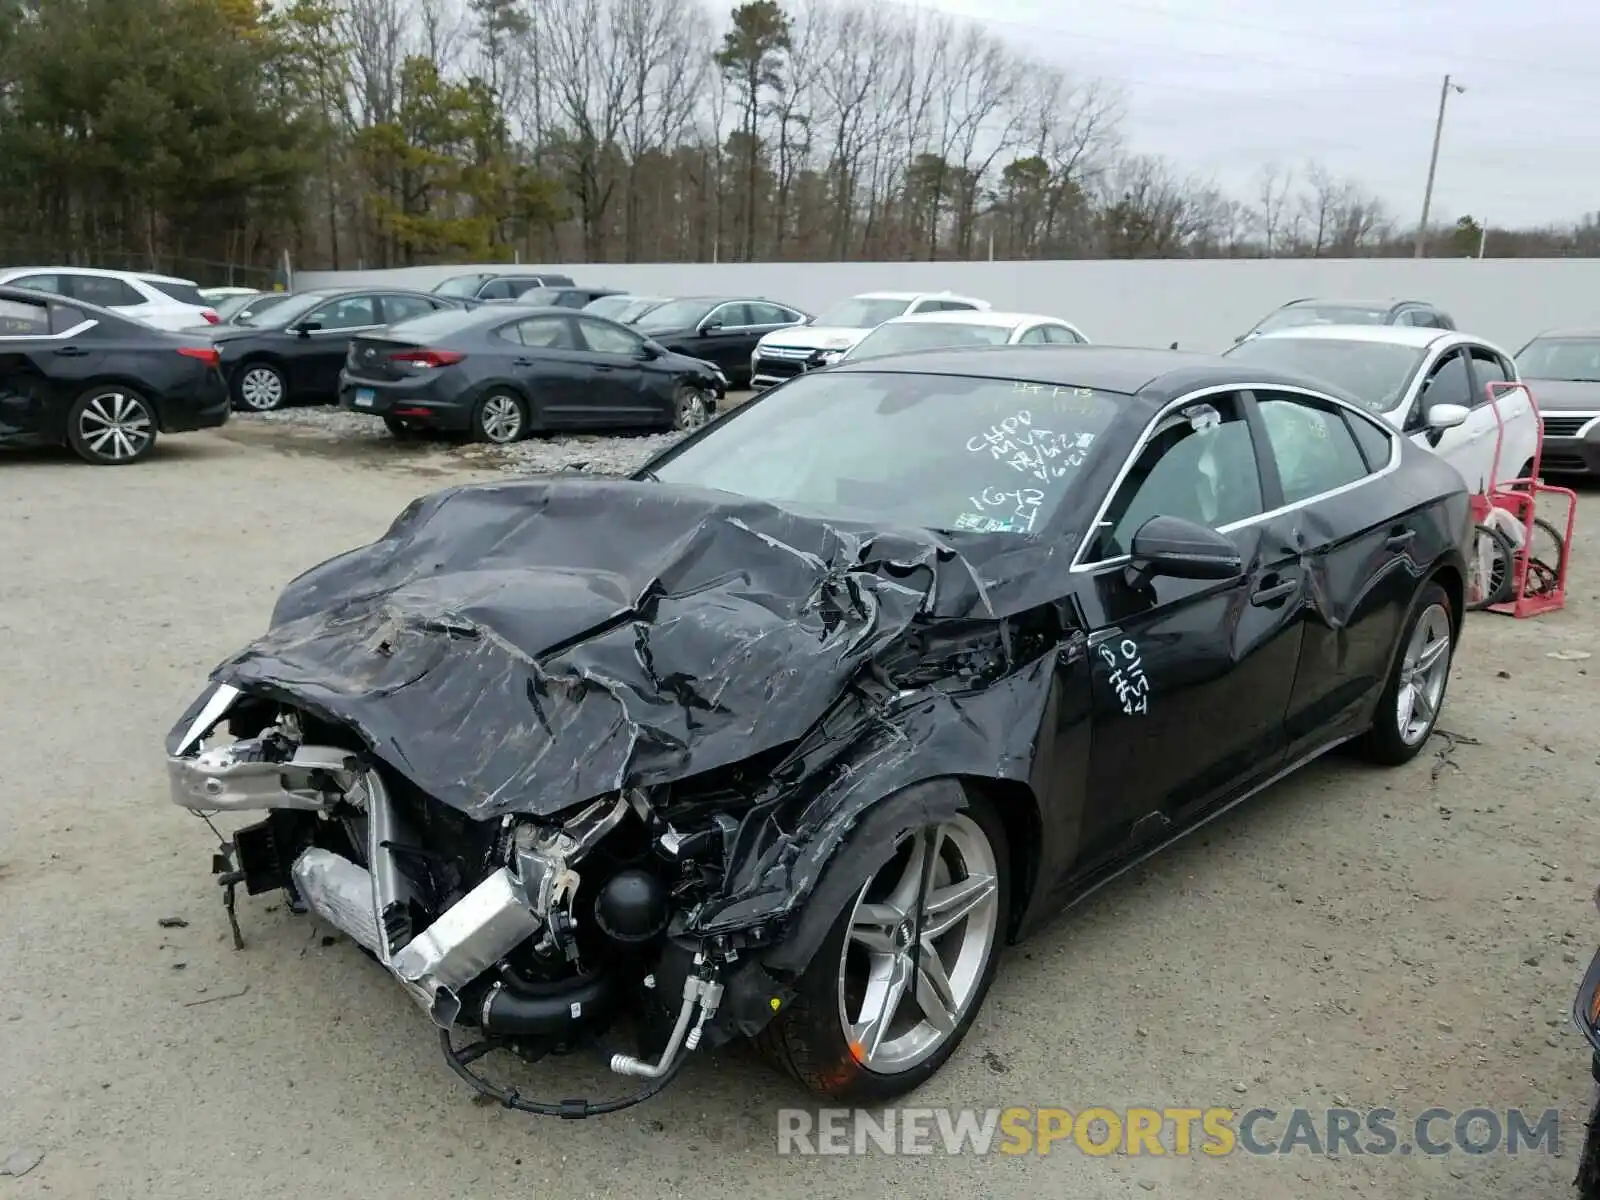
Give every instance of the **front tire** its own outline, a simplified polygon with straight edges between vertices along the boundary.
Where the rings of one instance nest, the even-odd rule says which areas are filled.
[[[966,807],[952,819],[922,828],[903,838],[894,855],[845,908],[808,966],[791,1005],[764,1030],[758,1043],[764,1054],[818,1096],[853,1104],[879,1103],[912,1091],[936,1073],[961,1044],[992,984],[1005,934],[1010,898],[1009,848],[1004,826],[990,802],[970,795]],[[926,889],[922,889],[923,867],[931,861]]]
[[[143,459],[153,450],[158,434],[155,412],[149,401],[133,389],[120,385],[107,385],[90,389],[79,396],[68,412],[67,432],[69,447],[89,464],[107,466],[130,465]]]
[[[692,432],[704,426],[710,420],[714,402],[709,391],[692,384],[680,384],[674,392],[674,405],[673,430],[683,432]]]
[[[1403,629],[1391,674],[1380,698],[1372,727],[1355,746],[1361,756],[1379,765],[1396,766],[1414,759],[1433,732],[1444,701],[1455,644],[1456,622],[1448,595],[1440,585],[1430,580],[1419,592]]]

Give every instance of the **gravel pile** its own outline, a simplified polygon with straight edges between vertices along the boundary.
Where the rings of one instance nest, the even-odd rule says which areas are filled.
[[[547,474],[582,467],[590,473],[604,475],[630,475],[650,458],[678,441],[684,434],[672,433],[609,436],[583,434],[533,438],[508,446],[473,444],[454,446],[442,439],[431,444],[473,464],[519,474]],[[382,422],[369,416],[331,407],[296,407],[265,413],[235,413],[232,420],[284,425],[313,432],[329,441],[352,441],[397,444]]]

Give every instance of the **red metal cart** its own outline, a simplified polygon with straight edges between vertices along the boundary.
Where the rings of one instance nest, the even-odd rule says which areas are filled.
[[[1578,495],[1573,490],[1545,484],[1541,478],[1543,427],[1536,400],[1524,382],[1491,381],[1487,386],[1488,400],[1496,420],[1496,446],[1490,478],[1485,493],[1471,497],[1475,524],[1491,523],[1491,510],[1504,511],[1521,530],[1510,566],[1511,582],[1510,599],[1491,605],[1488,610],[1525,618],[1556,610],[1564,606]],[[1537,427],[1536,447],[1529,475],[1501,481],[1498,476],[1505,424],[1498,400],[1504,393],[1520,390],[1529,397]],[[1534,532],[1540,524],[1551,530],[1559,545],[1555,564],[1533,554]],[[1565,522],[1539,517],[1538,510],[1541,499],[1565,500]]]

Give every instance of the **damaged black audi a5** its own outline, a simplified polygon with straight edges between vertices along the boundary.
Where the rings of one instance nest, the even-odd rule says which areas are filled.
[[[378,540],[313,568],[286,586],[263,636],[219,665],[166,744],[175,802],[205,815],[262,810],[213,857],[238,938],[233,896],[280,891],[363,946],[432,1018],[451,1069],[502,1105],[569,1118],[609,1112],[661,1090],[698,1046],[746,1038],[819,1095],[865,1104],[910,1091],[954,1053],[982,1004],[1003,947],[1161,845],[1342,742],[1387,765],[1416,756],[1439,713],[1460,628],[1470,504],[1459,474],[1343,397],[1304,379],[1209,356],[1096,347],[1001,347],[882,358],[797,377],[675,445],[626,481],[561,476],[454,487],[413,501]],[[609,1101],[537,1101],[492,1081],[481,1060],[494,1049],[532,1059],[595,1048],[637,1089]]]

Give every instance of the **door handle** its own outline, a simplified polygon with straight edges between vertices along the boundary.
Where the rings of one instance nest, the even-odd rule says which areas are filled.
[[[536,360],[529,358],[518,358],[514,360],[513,365],[520,367],[531,367],[537,365]]]
[[[611,372],[615,369],[613,366],[605,364],[593,364],[592,367],[596,372],[607,373]]]
[[[1416,529],[1396,529],[1387,537],[1384,544],[1385,549],[1394,550],[1402,549],[1416,538]]]
[[[67,346],[56,349],[53,353],[57,356],[66,357],[80,357],[88,355],[89,351],[75,346]]]
[[[1298,583],[1292,580],[1283,580],[1275,574],[1264,577],[1262,584],[1251,596],[1251,604],[1257,606],[1268,606],[1278,603],[1292,594],[1298,589]]]

